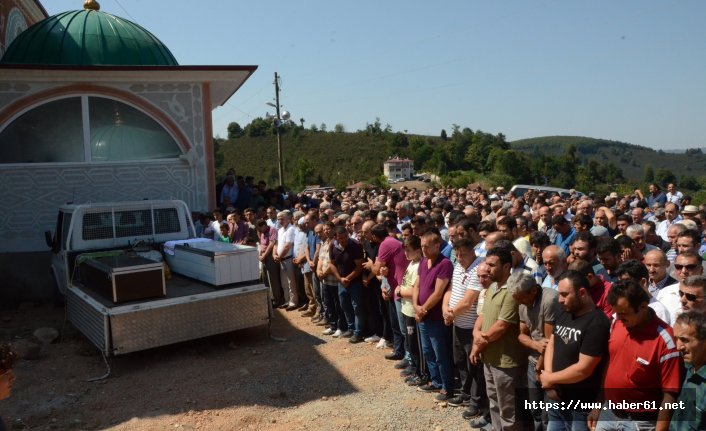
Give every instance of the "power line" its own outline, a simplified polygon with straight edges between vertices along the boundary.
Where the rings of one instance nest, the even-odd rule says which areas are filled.
[[[137,21],[126,9],[121,3],[119,0],[114,0],[116,3],[124,12],[131,20],[135,22]]]

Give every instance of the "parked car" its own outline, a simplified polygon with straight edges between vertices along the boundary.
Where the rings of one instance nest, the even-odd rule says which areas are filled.
[[[583,193],[572,189],[567,189],[548,186],[536,185],[516,184],[511,188],[510,193],[518,197],[522,197],[527,191],[531,190],[535,190],[544,192],[550,195],[555,194],[559,194],[562,198],[566,198],[570,197],[572,193],[576,193],[579,197],[584,195]]]

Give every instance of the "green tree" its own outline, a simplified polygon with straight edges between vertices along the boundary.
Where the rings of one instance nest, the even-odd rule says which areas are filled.
[[[326,124],[322,122],[320,126],[320,131],[322,132],[326,132],[327,130],[327,126]]]
[[[679,185],[681,189],[693,190],[697,190],[700,188],[698,180],[695,176],[687,175],[681,175],[679,181]]]
[[[236,122],[232,122],[228,124],[227,129],[227,134],[228,139],[235,139],[240,137],[243,136],[244,132],[243,128]]]
[[[224,161],[225,157],[223,153],[220,151],[221,147],[225,140],[221,138],[215,137],[213,139],[214,161],[214,166],[216,170],[223,166]]]
[[[676,182],[677,178],[669,169],[663,168],[659,168],[655,173],[654,179],[658,184],[666,186],[669,183]]]
[[[644,170],[644,182],[649,183],[654,181],[654,170],[652,165],[650,164],[646,164]]]
[[[446,141],[448,138],[447,133],[445,129],[442,129],[440,133],[440,138],[444,141]]]
[[[339,123],[334,126],[334,132],[337,133],[345,133],[345,127],[343,124]]]
[[[246,125],[243,133],[249,137],[261,137],[268,136],[272,135],[273,126],[271,121],[258,117],[253,120],[250,124]]]
[[[383,131],[382,127],[379,116],[378,118],[377,116],[375,122],[371,124],[369,123],[366,124],[366,128],[365,133],[370,136],[376,136],[381,135]]]
[[[296,161],[293,175],[293,179],[296,186],[303,188],[312,182],[312,180],[316,178],[315,168],[313,162],[303,156]]]

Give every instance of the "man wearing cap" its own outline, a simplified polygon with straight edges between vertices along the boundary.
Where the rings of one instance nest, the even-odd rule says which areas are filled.
[[[668,234],[668,229],[675,223],[679,222],[682,218],[679,214],[679,209],[678,205],[670,202],[665,205],[664,210],[665,220],[656,225],[656,234],[660,236],[664,241],[669,241]]]
[[[686,205],[682,211],[682,212],[684,219],[694,220],[695,216],[699,211],[698,207],[694,205]]]

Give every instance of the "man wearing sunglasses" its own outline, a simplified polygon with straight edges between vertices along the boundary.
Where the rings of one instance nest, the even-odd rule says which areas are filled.
[[[657,293],[657,300],[663,304],[667,308],[670,318],[670,325],[674,325],[676,318],[682,311],[682,304],[679,292],[684,285],[685,280],[693,276],[699,276],[703,274],[702,258],[697,254],[692,251],[685,251],[677,256],[674,262],[674,274],[679,282],[663,288]]]
[[[693,311],[706,312],[706,276],[700,275],[689,277],[681,283],[678,294],[679,293],[682,312]]]

